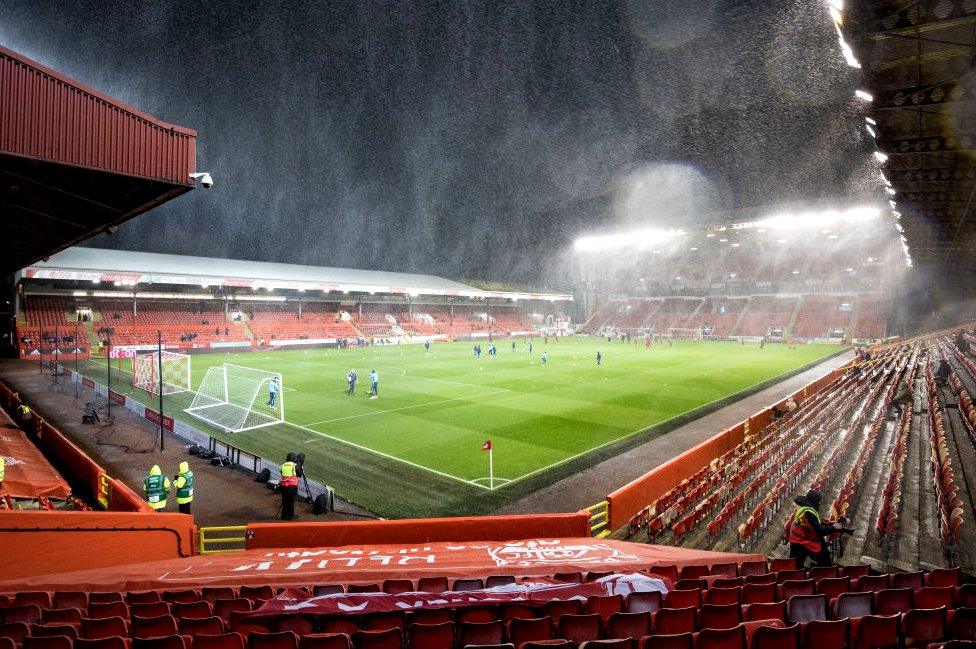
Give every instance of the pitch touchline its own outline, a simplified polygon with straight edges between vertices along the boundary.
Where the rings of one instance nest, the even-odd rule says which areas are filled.
[[[506,389],[497,389],[493,391],[462,397],[441,400],[382,410],[336,418],[307,423],[303,426],[311,426],[345,420],[364,417],[427,406],[462,400],[466,400],[485,396],[489,396],[510,391]],[[315,439],[306,440],[305,444],[316,440]]]

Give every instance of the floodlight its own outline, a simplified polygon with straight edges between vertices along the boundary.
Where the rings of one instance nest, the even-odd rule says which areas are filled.
[[[886,187],[887,194],[894,195],[896,194],[896,192],[893,188],[889,187]]]
[[[877,139],[878,135],[876,130],[869,124],[866,124],[866,129],[871,136],[876,139]]]
[[[690,250],[693,251],[697,251],[698,249],[698,247],[691,247]]]
[[[835,8],[831,6],[828,9],[831,18],[835,24],[839,26],[843,24],[843,17],[840,11]]]
[[[723,243],[728,242],[728,239],[726,238],[721,238],[720,237],[719,242]]]
[[[826,0],[829,7],[839,11],[843,10],[843,0]]]
[[[865,117],[865,119],[867,123],[872,125],[873,126],[877,126],[877,123],[873,118],[869,117]]]
[[[198,180],[204,188],[208,188],[212,187],[214,183],[211,174],[207,172],[203,172],[199,173],[193,173],[189,174],[189,178],[193,180]]]
[[[887,178],[883,172],[879,172],[879,174],[881,178],[885,185],[890,186],[891,186],[891,183]]]
[[[731,247],[739,247],[740,245],[740,244],[736,242],[731,244]]]
[[[793,269],[792,274],[796,275],[799,274],[800,271],[798,270],[794,270]]]
[[[888,156],[884,153],[880,151],[875,151],[873,155],[879,162],[884,163],[888,160]]]
[[[889,204],[893,210],[897,209],[897,205],[894,200],[889,200]]]
[[[867,102],[873,102],[873,96],[865,90],[859,89],[855,89],[855,96],[860,99]]]

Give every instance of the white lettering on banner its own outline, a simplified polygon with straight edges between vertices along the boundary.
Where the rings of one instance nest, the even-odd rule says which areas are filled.
[[[625,553],[616,548],[603,544],[558,545],[542,542],[531,541],[523,543],[510,543],[503,546],[490,548],[489,555],[498,567],[513,565],[523,567],[563,563],[569,561],[581,561],[587,563],[614,563],[640,560],[637,556]]]

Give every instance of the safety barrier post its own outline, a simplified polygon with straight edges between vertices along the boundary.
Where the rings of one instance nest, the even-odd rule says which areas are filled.
[[[106,473],[103,472],[98,475],[98,487],[97,500],[103,509],[109,510],[110,492],[111,488],[110,479]]]
[[[245,550],[245,538],[246,526],[222,526],[218,527],[199,527],[199,554],[206,554],[225,553]],[[222,547],[232,545],[240,547]]]
[[[599,538],[605,538],[611,534],[611,530],[607,529],[609,518],[609,502],[605,500],[584,509],[590,513],[590,532],[592,537]]]

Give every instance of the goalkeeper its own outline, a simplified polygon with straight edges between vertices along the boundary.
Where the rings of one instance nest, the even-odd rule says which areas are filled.
[[[280,388],[277,377],[273,377],[270,381],[268,387],[268,407],[274,407],[276,402],[278,393]]]

